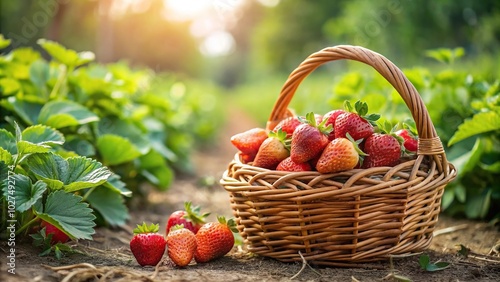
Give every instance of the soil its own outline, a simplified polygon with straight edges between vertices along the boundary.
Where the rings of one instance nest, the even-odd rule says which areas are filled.
[[[129,243],[133,226],[144,221],[160,223],[160,230],[164,232],[166,219],[171,212],[183,208],[183,203],[188,200],[202,207],[202,211],[210,211],[209,220],[215,220],[216,215],[232,216],[227,194],[217,182],[236,151],[228,143],[229,136],[258,125],[245,116],[235,118],[239,123],[229,123],[224,129],[216,146],[196,152],[193,157],[193,162],[198,166],[196,175],[179,177],[167,192],[159,192],[147,186],[143,187],[147,196],[147,205],[132,207],[131,218],[126,226],[118,228],[97,228],[93,241],[71,242],[80,253],[68,255],[59,260],[52,256],[38,257],[39,250],[32,246],[29,241],[16,242],[16,275],[7,274],[5,259],[9,248],[5,242],[0,242],[0,251],[2,259],[0,281],[288,281],[292,280],[301,281],[402,281],[396,278],[406,277],[412,281],[500,281],[500,233],[499,228],[484,222],[450,218],[444,215],[440,215],[436,232],[448,231],[441,234],[436,233],[430,248],[423,253],[429,255],[432,262],[440,261],[451,263],[447,269],[433,272],[422,270],[419,265],[419,255],[393,259],[392,267],[390,261],[367,265],[362,268],[343,268],[309,267],[301,263],[283,263],[270,258],[262,257],[247,252],[244,245],[236,245],[231,252],[221,259],[203,264],[191,263],[188,267],[180,269],[173,266],[166,257],[157,267],[140,267],[130,252]],[[465,257],[457,253],[457,247],[460,243],[474,252]]]

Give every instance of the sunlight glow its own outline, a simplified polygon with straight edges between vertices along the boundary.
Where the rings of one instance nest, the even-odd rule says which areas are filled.
[[[171,19],[176,20],[182,21],[195,19],[213,10],[212,1],[202,0],[164,0],[164,3],[167,10],[167,17]]]
[[[213,57],[226,55],[230,54],[233,50],[235,46],[234,38],[231,34],[225,31],[217,31],[205,38],[200,47],[200,50],[204,55]]]

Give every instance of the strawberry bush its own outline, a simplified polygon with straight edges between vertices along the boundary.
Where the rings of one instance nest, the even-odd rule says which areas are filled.
[[[0,55],[0,158],[2,218],[16,219],[16,233],[25,235],[40,227],[42,221],[51,224],[73,239],[91,239],[96,224],[114,226],[124,224],[128,218],[127,199],[133,195],[141,196],[141,183],[146,182],[162,191],[167,189],[176,173],[189,173],[193,171],[193,165],[189,159],[193,147],[210,141],[223,119],[217,97],[219,90],[214,86],[204,82],[182,79],[170,73],[156,73],[149,69],[132,69],[124,62],[103,65],[93,62],[94,54],[90,52],[77,52],[66,48],[55,42],[42,39],[38,41],[42,52],[29,48],[18,48]],[[0,35],[0,51],[11,43]],[[2,239],[5,235],[6,221],[2,219]],[[15,206],[15,213],[8,207]]]

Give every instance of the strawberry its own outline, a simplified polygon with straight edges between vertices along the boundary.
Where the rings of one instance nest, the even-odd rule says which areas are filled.
[[[167,252],[169,257],[177,266],[182,267],[186,266],[190,263],[194,256],[195,251],[197,247],[197,244],[195,235],[192,231],[185,228],[181,225],[177,225],[172,228],[170,233],[168,233],[167,238]]]
[[[254,157],[257,153],[262,143],[268,136],[267,131],[261,128],[254,128],[244,132],[233,135],[230,140],[233,145],[240,151],[244,154]]]
[[[51,240],[51,245],[54,245],[58,243],[64,243],[68,241],[70,239],[68,235],[59,229],[55,226],[43,220],[42,220],[41,224],[40,224],[42,228],[45,228],[45,232],[46,236],[52,235]]]
[[[200,214],[200,206],[192,207],[192,202],[185,202],[184,205],[185,209],[176,211],[171,214],[168,219],[166,227],[166,234],[168,234],[173,226],[178,225],[183,225],[187,229],[191,231],[196,234],[201,226],[205,223],[205,218],[210,214],[206,213]]]
[[[323,119],[326,120],[325,125],[325,126],[332,125],[332,129],[334,127],[335,121],[339,115],[345,113],[345,111],[344,110],[336,109],[338,110],[333,110],[327,113],[323,116]],[[330,141],[334,139],[335,137],[335,131],[333,130],[329,133],[328,138]]]
[[[162,235],[158,233],[159,228],[159,224],[152,224],[148,227],[146,223],[141,224],[143,225],[137,225],[137,228],[134,229],[134,236],[130,242],[130,248],[132,252],[138,263],[142,266],[150,265],[153,266],[157,265],[160,261],[165,251],[166,244],[166,240]]]
[[[364,139],[374,133],[374,128],[373,124],[380,116],[377,114],[366,115],[368,111],[368,107],[366,103],[358,101],[355,104],[355,111],[357,112],[352,112],[352,107],[348,101],[346,101],[345,106],[348,111],[339,115],[336,119],[334,125],[334,132],[335,138],[346,138],[348,132],[354,140]]]
[[[364,160],[362,168],[378,167],[383,166],[392,166],[398,163],[401,156],[401,146],[397,138],[389,134],[374,133],[374,134],[367,138],[364,145],[364,150],[367,155]]]
[[[311,165],[308,163],[297,163],[293,161],[292,161],[290,157],[287,157],[287,158],[280,162],[277,167],[276,170],[281,171],[290,171],[294,172],[303,171],[311,171],[312,169]]]
[[[277,131],[281,129],[283,131],[287,133],[287,138],[290,138],[292,135],[297,126],[301,125],[302,123],[297,117],[294,116],[286,118],[277,124],[273,131],[277,132]]]
[[[343,171],[348,170],[355,168],[360,161],[360,157],[366,155],[359,149],[358,144],[351,139],[344,138],[336,138],[329,143],[324,150],[321,155],[317,162],[316,167],[317,171],[321,173],[330,173]],[[348,136],[350,138],[349,133]]]
[[[284,131],[278,130],[278,132],[270,132],[268,137],[262,144],[254,160],[253,165],[259,167],[270,169],[275,169],[279,163],[290,155],[286,142],[286,134]]]
[[[292,136],[291,143],[290,158],[297,163],[305,163],[312,159],[322,152],[328,143],[328,134],[331,132],[332,126],[325,127],[324,124],[327,120],[323,120],[319,125],[316,124],[316,120],[312,112],[306,115],[305,123],[297,127]]]
[[[403,129],[396,131],[395,134],[403,138],[404,142],[403,143],[404,148],[410,152],[416,152],[418,148],[418,139],[407,129]]]
[[[218,222],[209,222],[202,226],[196,236],[197,246],[194,257],[197,263],[203,263],[222,257],[230,251],[234,245],[234,237],[232,232],[237,232],[233,218],[226,222],[226,218],[222,217],[218,217]]]

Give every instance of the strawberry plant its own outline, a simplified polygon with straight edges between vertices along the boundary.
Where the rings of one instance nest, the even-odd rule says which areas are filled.
[[[130,191],[117,184],[115,175],[105,166],[95,160],[82,156],[69,156],[65,157],[58,153],[57,148],[63,145],[65,141],[64,137],[59,131],[44,125],[36,125],[28,127],[21,131],[20,127],[15,122],[15,135],[4,129],[0,129],[0,173],[2,177],[0,184],[2,207],[2,214],[5,219],[16,220],[16,235],[23,235],[37,229],[42,229],[46,235],[51,237],[51,244],[63,243],[70,239],[92,239],[96,218],[95,214],[99,214],[111,225],[123,224],[128,217],[127,209],[124,204],[123,197],[130,195]],[[6,220],[2,220],[2,233],[5,229]],[[8,235],[1,233],[2,238]]]

